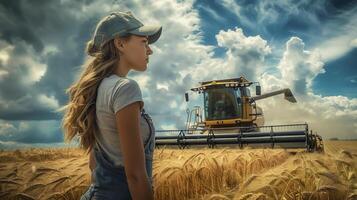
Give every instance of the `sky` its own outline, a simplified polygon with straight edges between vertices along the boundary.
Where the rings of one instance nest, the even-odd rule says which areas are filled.
[[[53,111],[69,102],[65,91],[77,78],[87,57],[84,51],[86,42],[91,39],[97,22],[106,15],[115,11],[130,11],[145,24],[162,25],[163,29],[160,39],[150,46],[153,51],[146,72],[138,72],[132,71],[127,75],[138,82],[142,91],[146,111],[152,116],[156,129],[183,128],[186,120],[186,109],[198,105],[202,105],[202,96],[190,92],[190,102],[186,103],[183,94],[202,81],[238,77],[242,75],[252,81],[259,81],[263,92],[268,92],[282,88],[291,88],[298,102],[293,104],[284,100],[282,96],[277,96],[257,102],[264,112],[266,124],[309,123],[309,128],[321,135],[325,139],[336,137],[343,139],[357,139],[357,1],[301,0],[267,1],[199,0],[180,1],[170,0],[103,1],[85,0],[78,1],[62,0],[40,0],[36,1],[16,0],[14,1],[0,1],[0,149],[18,148],[42,146],[63,146],[63,134],[60,127],[62,115]]]

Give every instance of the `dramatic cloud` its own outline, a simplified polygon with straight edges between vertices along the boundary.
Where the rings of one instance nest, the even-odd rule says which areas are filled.
[[[284,122],[285,123],[309,123],[311,129],[315,130],[321,135],[326,138],[338,137],[343,138],[353,138],[357,136],[357,130],[354,124],[357,119],[357,99],[351,99],[341,96],[330,96],[324,97],[315,94],[311,87],[311,83],[318,74],[325,72],[321,58],[316,51],[312,52],[305,50],[303,41],[299,38],[293,37],[286,42],[286,48],[282,58],[278,66],[279,74],[270,74],[266,73],[261,76],[260,80],[264,88],[269,91],[283,87],[287,87],[291,88],[296,96],[298,103],[294,104],[287,102],[281,98],[276,97],[268,100],[263,100],[261,105],[264,109],[267,122],[271,124]]]
[[[251,36],[247,37],[243,34],[243,30],[236,27],[234,31],[230,30],[226,31],[220,31],[216,36],[219,47],[223,47],[227,49],[227,56],[222,63],[226,62],[228,66],[229,66],[235,70],[233,71],[224,72],[232,75],[245,74],[246,78],[253,79],[258,75],[256,74],[264,70],[263,64],[266,56],[271,53],[271,48],[267,45],[267,41],[263,40],[259,35],[253,37]]]
[[[0,128],[0,141],[8,142],[15,141],[25,143],[57,143],[63,141],[63,137],[59,128],[59,122],[56,120],[45,120],[41,121],[33,121],[35,122],[28,121],[16,122],[10,123],[1,121]]]
[[[280,62],[277,68],[281,71],[282,78],[294,91],[300,94],[305,94],[308,92],[307,89],[311,89],[312,80],[320,73],[324,73],[323,64],[319,55],[318,52],[310,52],[305,50],[305,45],[301,39],[296,37],[292,37],[286,44],[286,49]]]
[[[163,30],[161,38],[151,46],[154,52],[146,72],[131,72],[128,76],[138,81],[143,93],[146,109],[153,117],[157,129],[184,128],[186,117],[186,108],[202,104],[202,97],[191,92],[188,105],[184,100],[184,94],[201,81],[237,77],[243,75],[253,81],[259,80],[265,92],[287,87],[291,88],[299,103],[293,104],[285,101],[280,97],[274,97],[259,102],[264,110],[267,123],[309,122],[312,128],[326,137],[356,137],[356,100],[343,96],[321,96],[313,90],[312,84],[317,75],[329,72],[323,67],[327,62],[342,56],[356,47],[356,7],[346,8],[347,12],[337,12],[329,19],[330,3],[322,2],[303,1],[297,4],[293,1],[273,2],[261,1],[254,3],[243,1],[238,3],[228,0],[223,1],[220,6],[220,13],[214,6],[208,6],[192,0],[186,1],[156,0],[144,1],[67,1],[41,1],[33,2],[21,1],[4,1],[0,3],[0,148],[11,146],[50,142],[56,144],[62,140],[63,136],[59,129],[60,116],[53,111],[68,102],[68,97],[63,91],[77,79],[86,56],[84,52],[85,43],[90,40],[96,24],[100,18],[112,11],[131,11],[145,24],[162,24]],[[229,26],[208,27],[213,38],[206,45],[204,36],[207,31],[201,25],[214,23],[201,17],[198,10],[202,10],[219,22],[214,24],[227,24],[228,14],[236,16]],[[352,85],[356,78],[352,73],[349,81]],[[325,128],[327,124],[333,124],[333,128]]]
[[[338,15],[334,19],[330,21],[323,27],[321,32],[320,39],[324,38],[325,40],[318,43],[316,45],[321,51],[322,58],[326,62],[336,59],[344,55],[355,48],[356,48],[357,28],[357,21],[355,20],[357,17],[357,7],[355,6],[344,12]]]
[[[0,6],[4,12],[0,15],[2,28],[0,41],[2,46],[0,54],[1,67],[0,72],[1,87],[0,104],[0,119],[10,120],[5,123],[15,124],[14,120],[42,120],[43,124],[51,125],[46,119],[60,119],[60,116],[53,114],[53,110],[66,103],[68,99],[64,91],[77,77],[81,65],[86,57],[83,53],[85,44],[90,39],[98,20],[109,12],[117,10],[130,10],[146,24],[162,24],[164,31],[161,38],[152,48],[154,51],[149,68],[145,74],[133,72],[129,76],[137,80],[142,87],[146,108],[153,116],[159,130],[162,125],[166,127],[172,125],[184,127],[185,113],[183,103],[183,94],[192,83],[191,76],[183,71],[189,71],[188,67],[193,68],[198,61],[209,57],[210,47],[200,44],[199,26],[200,20],[197,13],[192,7],[193,1],[178,3],[167,1],[153,1],[146,4],[123,1],[109,2],[83,2],[83,4],[65,1],[51,3],[47,1],[40,5],[23,3],[20,6],[17,2]],[[34,138],[44,136],[32,128]],[[11,137],[7,135],[1,139],[10,138],[15,141],[24,141],[17,137]],[[23,135],[19,129],[12,129],[14,135]],[[32,7],[39,7],[47,12],[38,12]],[[172,115],[172,110],[177,110],[177,115]],[[13,9],[17,10],[17,16],[13,14]],[[47,19],[42,23],[38,18]],[[21,20],[24,16],[30,20]],[[35,122],[29,122],[35,127]],[[57,138],[54,132],[52,138]],[[14,16],[12,19],[6,16]],[[25,33],[19,33],[25,29]],[[49,143],[51,138],[47,138]]]

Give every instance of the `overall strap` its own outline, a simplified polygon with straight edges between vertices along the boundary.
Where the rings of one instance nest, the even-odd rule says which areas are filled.
[[[145,119],[149,127],[150,132],[149,135],[149,136],[146,142],[145,143],[145,148],[147,148],[150,143],[154,142],[155,133],[153,132],[155,131],[153,126],[152,125],[152,121],[150,116],[146,113],[144,107],[142,110],[142,115]]]

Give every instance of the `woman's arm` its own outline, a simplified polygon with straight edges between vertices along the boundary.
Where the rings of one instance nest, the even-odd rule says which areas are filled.
[[[94,152],[93,148],[89,154],[89,167],[92,172],[95,168],[96,166],[95,157],[94,159],[94,154],[93,150]]]
[[[119,134],[121,151],[123,155],[125,170],[126,175],[131,195],[134,200],[149,200],[153,199],[153,193],[152,188],[149,182],[147,172],[146,173],[144,150],[143,143],[141,138],[140,129],[140,104],[138,101],[127,106],[120,110],[116,114],[116,123]]]
[[[93,172],[94,168],[95,170],[96,164],[94,156],[94,151],[93,148],[89,154],[89,167],[91,171],[92,172]],[[91,182],[94,182],[92,175],[91,177]],[[94,173],[90,173],[92,174]]]

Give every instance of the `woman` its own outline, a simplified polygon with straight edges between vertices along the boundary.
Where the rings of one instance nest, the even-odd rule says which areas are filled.
[[[92,172],[92,183],[86,192],[82,195],[81,200],[90,199],[113,199],[117,200],[126,199],[153,199],[152,174],[152,160],[153,156],[155,131],[150,116],[145,113],[141,90],[135,80],[125,77],[130,70],[143,71],[147,69],[148,58],[153,52],[148,45],[157,41],[161,34],[162,26],[145,26],[129,12],[114,12],[100,20],[97,26],[92,40],[88,42],[86,51],[91,57],[88,61],[78,81],[66,90],[70,97],[70,102],[60,110],[67,108],[63,118],[62,125],[65,135],[65,141],[71,141],[74,137],[78,136],[80,140],[80,145],[89,155],[89,167]]]

